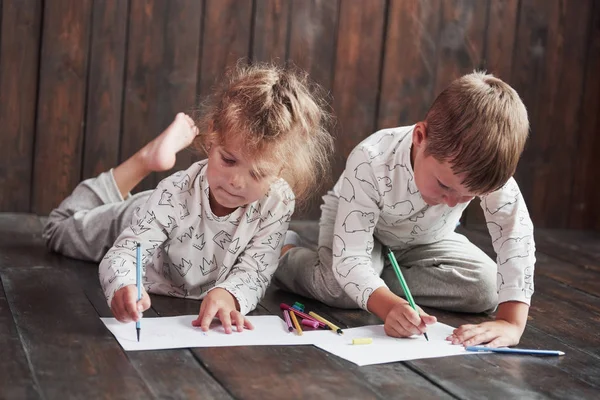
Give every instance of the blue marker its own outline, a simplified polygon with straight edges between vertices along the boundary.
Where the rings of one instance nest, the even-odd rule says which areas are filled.
[[[141,285],[142,279],[141,256],[141,245],[138,241],[136,248],[136,275],[137,297],[137,301],[141,300]],[[140,318],[136,323],[137,341],[139,342],[140,338],[141,322]],[[137,308],[137,303],[136,306]]]
[[[561,356],[565,354],[563,351],[551,350],[522,349],[516,348],[493,348],[482,346],[468,346],[465,348],[467,351],[482,352],[489,352],[504,353],[513,354],[536,355],[544,355]]]

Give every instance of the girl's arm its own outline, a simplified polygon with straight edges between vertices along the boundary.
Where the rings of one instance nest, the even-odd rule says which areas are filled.
[[[268,199],[267,203],[261,208],[263,217],[258,228],[248,246],[241,254],[236,264],[222,283],[216,285],[215,288],[223,288],[233,295],[239,304],[239,311],[244,315],[255,308],[264,295],[277,268],[281,249],[290,220],[294,210],[294,200],[287,200],[294,197],[291,191],[286,183],[286,190],[290,190],[287,199],[274,196]]]
[[[126,286],[136,284],[136,244],[140,243],[142,247],[142,266],[146,260],[152,257],[154,253],[165,241],[177,225],[178,216],[177,201],[180,195],[174,184],[180,176],[176,174],[162,180],[144,205],[134,212],[131,223],[120,235],[100,263],[99,270],[100,282],[109,306],[116,291]]]

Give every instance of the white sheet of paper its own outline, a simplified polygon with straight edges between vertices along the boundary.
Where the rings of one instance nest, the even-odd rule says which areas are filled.
[[[245,330],[238,333],[236,329],[230,334],[226,334],[221,324],[214,324],[209,331],[205,333],[199,328],[193,327],[191,323],[198,316],[191,315],[171,317],[143,318],[141,324],[141,341],[137,342],[135,323],[122,324],[114,318],[100,318],[126,351],[139,350],[149,350],[179,348],[264,345],[292,345],[313,344],[317,342],[327,343],[327,339],[316,339],[320,336],[326,336],[333,337],[338,336],[329,331],[322,330],[316,331],[306,331],[300,336],[293,332],[289,332],[287,326],[283,320],[277,316],[247,316],[248,320],[254,325],[254,330]]]
[[[418,359],[451,356],[456,355],[483,354],[475,352],[467,352],[462,345],[453,345],[444,339],[453,332],[453,327],[438,322],[428,327],[429,342],[422,336],[398,339],[387,336],[384,331],[383,325],[375,325],[346,329],[343,336],[339,336],[333,341],[328,338],[328,343],[316,344],[316,346],[337,356],[361,366]],[[352,345],[352,338],[372,338],[372,344]]]
[[[307,345],[311,344],[360,366],[417,359],[449,356],[454,355],[483,354],[478,352],[467,352],[461,345],[452,345],[444,339],[455,329],[439,322],[428,327],[429,343],[423,336],[399,339],[386,336],[382,325],[374,325],[348,329],[344,329],[344,335],[338,335],[330,330],[305,330],[303,335],[299,336],[294,332],[290,333],[284,321],[277,316],[246,316],[254,326],[254,330],[245,330],[240,333],[235,330],[230,334],[226,334],[223,328],[218,322],[212,325],[210,330],[206,333],[190,324],[197,315],[185,315],[176,317],[142,318],[141,341],[137,342],[135,323],[122,324],[113,318],[100,318],[126,351],[149,350],[180,348],[267,345]],[[352,338],[372,338],[373,343],[365,345],[352,345]]]

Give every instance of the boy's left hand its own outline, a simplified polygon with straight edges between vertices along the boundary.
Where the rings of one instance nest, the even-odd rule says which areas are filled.
[[[522,334],[522,329],[517,325],[504,320],[496,320],[494,321],[489,321],[476,325],[468,324],[460,326],[453,331],[453,335],[447,337],[446,340],[450,341],[454,344],[462,344],[465,346],[473,346],[487,343],[486,346],[491,347],[501,347],[517,345]]]
[[[236,304],[236,300],[233,295],[226,290],[221,288],[215,288],[208,293],[202,301],[198,318],[191,322],[193,326],[200,327],[205,332],[209,330],[210,323],[216,315],[219,319],[227,334],[232,333],[232,323],[237,326],[239,332],[243,331],[244,327],[248,329],[254,329],[253,325],[237,310]]]

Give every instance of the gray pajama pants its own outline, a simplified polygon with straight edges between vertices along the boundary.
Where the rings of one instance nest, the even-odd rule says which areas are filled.
[[[460,312],[489,312],[494,310],[498,304],[497,287],[497,267],[495,262],[465,237],[456,232],[445,239],[431,244],[413,246],[408,249],[394,252],[415,301],[418,305]],[[322,207],[317,251],[301,247],[292,248],[280,260],[278,269],[273,280],[282,289],[315,299],[333,307],[346,308],[358,308],[357,304],[344,292],[333,274],[332,261],[333,230],[337,208],[337,199],[327,194],[327,200]],[[384,256],[381,243],[375,240],[372,256],[372,265],[376,273],[380,275],[392,292],[404,297],[403,291],[391,266]]]
[[[152,191],[141,192],[123,199],[113,177],[112,170],[103,173],[95,178],[88,179],[80,183],[69,197],[62,201],[58,208],[54,209],[50,214],[43,231],[43,236],[49,249],[68,256],[82,260],[99,262],[114,243],[119,234],[130,224],[134,210],[144,204]]]

